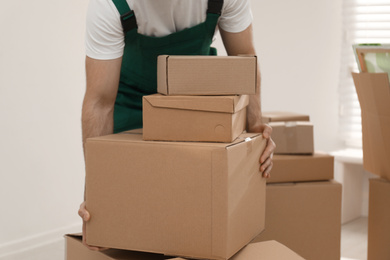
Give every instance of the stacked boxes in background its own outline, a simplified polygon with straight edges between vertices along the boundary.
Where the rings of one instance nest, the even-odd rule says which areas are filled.
[[[327,154],[318,152],[311,153],[310,148],[314,152],[312,126],[308,129],[299,128],[300,123],[290,123],[290,127],[295,130],[287,129],[290,122],[305,122],[309,125],[309,116],[286,112],[265,112],[263,121],[268,122],[273,128],[272,137],[277,145],[285,140],[288,149],[278,152],[273,158],[274,165],[271,174],[271,178],[267,180],[266,217],[266,224],[265,229],[253,242],[272,240],[277,240],[290,248],[306,259],[313,260],[340,260],[341,207],[341,185],[333,180],[333,157]],[[304,153],[299,143],[309,144]],[[283,121],[275,128],[273,122]],[[299,131],[310,132],[306,135],[301,135]],[[279,126],[282,130],[278,131]]]
[[[159,78],[163,77],[167,94],[189,94],[184,96],[154,95],[144,97],[144,132],[136,130],[88,139],[86,143],[86,206],[92,216],[86,227],[87,244],[97,246],[200,259],[228,259],[240,251],[235,259],[256,260],[257,247],[266,248],[271,252],[279,251],[280,245],[260,243],[241,250],[264,229],[266,181],[259,172],[259,158],[267,144],[260,134],[244,133],[248,97],[240,94],[255,94],[257,64],[256,57],[181,57],[165,56],[159,59]],[[285,259],[302,259],[285,248]],[[143,255],[141,259],[160,259],[161,255]],[[69,242],[77,245],[75,238],[67,237]],[[211,94],[215,96],[189,96],[195,94]],[[248,258],[238,256],[242,253],[254,256]],[[200,91],[194,91],[206,84],[210,84]],[[230,94],[233,96],[220,96],[216,94]],[[179,86],[191,86],[187,90]],[[220,89],[230,89],[226,93]]]
[[[366,170],[381,177],[380,179],[371,179],[369,187],[369,205],[368,228],[368,260],[381,260],[390,259],[390,154],[390,87],[388,73],[352,73],[361,109],[363,140],[363,165]]]

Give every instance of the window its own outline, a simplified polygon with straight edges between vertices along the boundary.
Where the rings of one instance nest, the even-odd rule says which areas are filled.
[[[348,147],[361,147],[362,145],[360,106],[357,97],[351,74],[352,71],[358,71],[356,62],[352,48],[352,44],[359,43],[390,43],[390,0],[343,0],[343,33],[341,53],[341,64],[339,94],[339,108],[340,134]]]

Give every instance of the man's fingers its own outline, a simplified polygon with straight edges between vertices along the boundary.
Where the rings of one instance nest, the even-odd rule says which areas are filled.
[[[270,165],[267,167],[263,173],[263,177],[268,178],[270,178],[270,173],[272,169],[273,165],[273,162],[271,161]]]
[[[83,202],[80,206],[79,210],[78,211],[79,216],[85,221],[89,221],[90,217],[90,215],[88,211],[86,210],[85,206],[85,202]]]
[[[268,157],[265,162],[260,165],[260,172],[264,173],[268,167],[272,165],[272,158],[270,157]]]
[[[260,158],[259,161],[262,165],[266,160],[267,158],[271,157],[276,147],[276,146],[271,137],[267,142],[267,145]]]

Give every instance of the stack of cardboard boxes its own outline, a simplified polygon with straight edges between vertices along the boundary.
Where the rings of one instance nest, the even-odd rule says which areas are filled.
[[[244,247],[264,230],[266,181],[259,172],[259,159],[267,143],[260,134],[245,133],[246,107],[249,101],[245,94],[255,94],[257,75],[257,57],[191,57],[163,56],[159,58],[159,92],[166,95],[158,94],[144,97],[143,104],[144,129],[88,139],[86,143],[86,206],[92,216],[86,227],[86,243],[95,246],[122,249],[94,252],[82,246],[79,236],[67,236],[68,247],[67,260],[84,259],[166,259],[170,256],[202,259],[218,259],[251,260],[263,255],[270,259],[304,259],[277,242],[257,243]],[[127,251],[148,252],[144,254]],[[210,96],[197,96],[201,94]]]
[[[368,260],[381,260],[390,259],[390,160],[390,89],[388,73],[352,73],[361,108],[363,139],[363,165],[366,170],[381,177],[379,179],[370,179],[369,192],[368,240]]]
[[[272,137],[277,145],[271,177],[267,182],[266,217],[266,224],[265,229],[253,242],[265,241],[272,239],[279,241],[293,250],[306,259],[325,260],[340,260],[341,205],[341,185],[333,180],[333,157],[324,153],[314,152],[313,137],[313,127],[309,120],[309,116],[305,115],[287,112],[266,112],[262,121],[267,122],[273,127]]]

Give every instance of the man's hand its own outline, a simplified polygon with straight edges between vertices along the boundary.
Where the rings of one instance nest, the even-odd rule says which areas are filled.
[[[99,251],[107,249],[108,248],[89,246],[86,242],[86,235],[85,237],[86,231],[86,221],[87,223],[90,219],[90,215],[88,211],[86,209],[85,200],[80,206],[78,213],[80,217],[81,217],[83,221],[82,232],[82,243],[91,250],[95,251]]]
[[[259,169],[263,176],[263,177],[268,178],[270,177],[270,173],[273,166],[273,160],[272,162],[273,155],[274,149],[275,151],[276,146],[274,142],[271,137],[272,132],[272,128],[267,124],[259,124],[257,125],[248,127],[248,132],[255,133],[262,133],[263,137],[263,138],[267,140],[267,144],[265,149],[259,159],[260,167]]]

